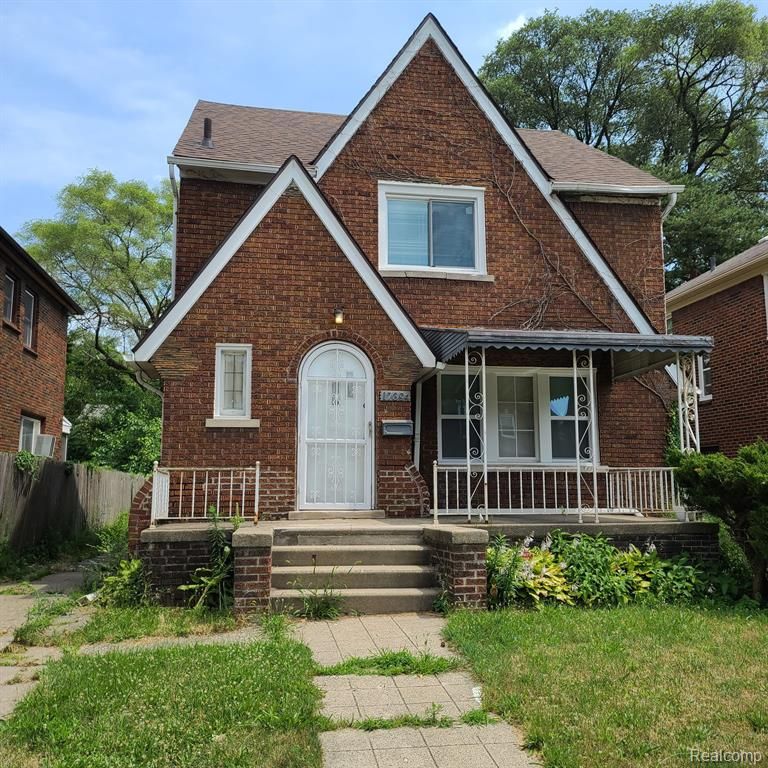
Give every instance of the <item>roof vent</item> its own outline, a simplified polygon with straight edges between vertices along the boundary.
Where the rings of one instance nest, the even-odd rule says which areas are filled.
[[[709,259],[709,269],[710,271],[714,270],[717,266],[717,261],[716,256],[712,255]]]
[[[203,134],[202,145],[206,147],[213,148],[212,129],[212,118],[205,117],[203,124]]]

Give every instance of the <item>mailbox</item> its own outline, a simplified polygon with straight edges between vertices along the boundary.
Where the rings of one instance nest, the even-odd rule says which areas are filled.
[[[409,420],[382,420],[382,436],[413,436],[413,421]]]

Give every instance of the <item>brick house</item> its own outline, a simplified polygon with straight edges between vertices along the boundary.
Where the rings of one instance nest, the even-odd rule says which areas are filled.
[[[166,578],[182,559],[166,555],[184,536],[159,522],[203,519],[208,509],[270,521],[352,518],[414,518],[433,514],[435,521],[521,512],[590,514],[670,512],[678,503],[671,474],[663,465],[668,407],[676,398],[665,367],[676,361],[692,372],[694,355],[710,349],[709,338],[665,335],[662,221],[680,189],[555,131],[516,130],[508,123],[437,21],[429,15],[348,116],[297,112],[198,102],[169,161],[177,199],[173,305],[133,350],[133,365],[164,382],[162,455],[157,471],[133,505],[131,535]],[[442,563],[469,546],[469,563],[482,558],[485,548],[458,535],[443,548]],[[262,578],[269,556],[253,542],[242,545]],[[681,422],[692,423],[694,410],[682,375]]]
[[[24,449],[40,455],[63,459],[66,455],[66,442],[70,425],[64,416],[64,387],[66,367],[67,329],[68,316],[82,313],[81,309],[40,266],[4,229],[0,228],[0,277],[3,287],[3,314],[0,340],[0,451],[13,452]]]
[[[703,334],[713,337],[715,346],[711,353],[700,357],[698,363],[699,392],[698,405],[701,449],[708,452],[719,451],[731,456],[742,446],[759,438],[768,439],[768,294],[768,238],[764,238],[754,246],[667,293],[667,313],[675,332]]]

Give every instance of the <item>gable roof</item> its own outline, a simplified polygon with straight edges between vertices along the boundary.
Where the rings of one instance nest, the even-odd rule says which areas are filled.
[[[666,295],[667,309],[668,314],[683,307],[701,300],[761,274],[768,274],[768,237],[761,240],[750,248],[718,265],[712,270],[705,272],[675,288]]]
[[[410,317],[373,267],[330,206],[320,190],[296,156],[290,156],[245,214],[185,289],[134,349],[133,361],[148,362],[161,345],[187,314],[288,188],[292,185],[298,189],[414,353],[424,368],[434,368],[436,361],[433,353]]]
[[[83,310],[63,289],[54,279],[4,228],[0,227],[0,249],[7,254],[9,258],[15,258],[16,262],[53,297],[69,310],[69,314],[76,315],[83,314]]]
[[[346,115],[254,107],[199,100],[195,106],[171,156],[182,166],[185,160],[214,161],[279,168],[292,153],[308,167],[345,121]],[[557,130],[519,129],[517,133],[556,188],[566,191],[574,185],[594,184],[603,190],[631,194],[664,194],[682,189]],[[213,121],[214,141],[211,147],[202,144],[203,122],[206,117]]]
[[[502,113],[452,41],[432,14],[428,14],[387,68],[315,159],[316,177],[320,179],[379,102],[428,40],[432,40],[489,121],[533,182],[638,331],[642,333],[655,333],[655,329],[644,312],[602,255],[597,247],[563,202],[552,190],[548,177],[514,128]]]

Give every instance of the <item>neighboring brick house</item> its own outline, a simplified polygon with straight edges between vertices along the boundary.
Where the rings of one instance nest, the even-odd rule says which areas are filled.
[[[713,337],[715,344],[712,354],[700,357],[698,371],[700,440],[702,451],[713,452],[718,450],[732,457],[740,447],[759,438],[768,439],[768,238],[763,238],[759,243],[708,271],[679,286],[667,294],[667,312],[675,333],[705,334]]]
[[[676,398],[664,366],[710,349],[710,339],[665,335],[662,219],[681,189],[555,131],[517,131],[508,123],[433,16],[425,19],[383,74],[348,117],[198,102],[169,161],[177,200],[173,305],[134,349],[133,364],[164,382],[163,436],[160,466],[133,506],[132,541],[152,520],[201,518],[212,505],[224,516],[242,514],[269,519],[370,516],[406,517],[515,511],[670,512],[677,503],[668,469],[663,469],[668,407]],[[693,413],[683,397],[683,421]]]
[[[63,413],[67,341],[67,316],[82,313],[81,309],[15,240],[0,227],[0,277],[3,287],[2,307],[3,315],[0,336],[0,451],[13,452],[24,449],[40,455],[63,459],[66,453],[66,441],[70,426]]]

